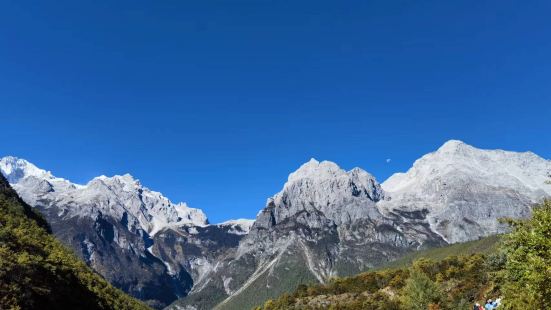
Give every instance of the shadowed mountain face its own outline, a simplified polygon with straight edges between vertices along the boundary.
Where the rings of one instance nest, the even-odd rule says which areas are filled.
[[[149,309],[145,305],[133,299],[116,289],[94,272],[50,234],[48,226],[39,214],[19,198],[15,191],[9,186],[6,179],[0,174],[0,309]]]
[[[85,185],[77,185],[58,178],[21,160],[6,157],[0,161],[2,171],[26,201],[43,211],[57,236],[72,247],[95,269],[116,285],[153,305],[160,307],[180,297],[185,297],[172,304],[172,308],[205,309],[242,309],[253,306],[305,282],[324,282],[331,277],[354,274],[396,258],[407,252],[444,244],[472,240],[503,231],[505,227],[498,224],[497,219],[503,217],[523,218],[529,215],[532,204],[551,194],[551,185],[544,183],[551,168],[551,162],[531,153],[519,153],[496,150],[480,150],[459,141],[449,141],[436,151],[418,159],[408,172],[395,174],[381,185],[367,172],[359,168],[345,171],[332,162],[311,160],[290,175],[281,192],[270,198],[254,222],[245,220],[209,225],[203,213],[184,204],[173,204],[159,193],[151,191],[130,176],[100,177]]]
[[[182,270],[176,274],[170,274],[162,260],[146,250],[154,242],[145,231],[140,230],[130,231],[124,224],[110,216],[99,213],[94,217],[77,217],[63,218],[57,216],[59,209],[54,206],[46,207],[39,205],[37,209],[41,210],[49,221],[55,235],[66,244],[73,248],[82,259],[115,286],[155,307],[161,307],[181,296],[185,296],[193,284],[191,277],[186,271]]]

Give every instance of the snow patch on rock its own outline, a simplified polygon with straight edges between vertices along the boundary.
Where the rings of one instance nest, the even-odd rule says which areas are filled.
[[[229,228],[228,232],[231,233],[239,235],[245,235],[249,233],[250,229],[254,223],[255,221],[256,220],[246,219],[237,219],[233,220],[229,220],[215,225],[222,227],[229,227]]]

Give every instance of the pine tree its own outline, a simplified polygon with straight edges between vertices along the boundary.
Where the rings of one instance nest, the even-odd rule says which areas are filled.
[[[416,268],[412,268],[410,277],[406,280],[406,284],[402,291],[401,297],[401,301],[405,309],[420,310],[425,310],[429,308],[429,306],[433,309],[442,309],[437,306],[444,302],[444,295],[437,284],[430,279],[425,273]]]

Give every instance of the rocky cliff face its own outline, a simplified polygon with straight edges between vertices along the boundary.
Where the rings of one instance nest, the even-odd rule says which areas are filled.
[[[175,204],[159,193],[148,189],[130,175],[108,177],[102,176],[95,178],[85,185],[74,184],[62,178],[58,178],[26,161],[12,157],[5,157],[0,160],[0,169],[14,188],[26,202],[40,210],[50,224],[55,235],[68,245],[94,269],[116,286],[158,308],[163,307],[178,298],[186,295],[192,287],[194,282],[200,280],[207,266],[212,265],[217,256],[227,248],[234,248],[250,226],[250,222],[244,221],[219,225],[209,225],[206,216],[201,210],[190,208],[184,203]]]

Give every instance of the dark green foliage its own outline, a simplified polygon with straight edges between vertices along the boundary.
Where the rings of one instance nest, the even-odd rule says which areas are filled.
[[[148,309],[148,307],[126,295],[121,291],[113,287],[99,275],[95,273],[49,233],[49,229],[43,218],[21,200],[11,188],[4,177],[0,175],[0,309]]]
[[[410,310],[424,310],[430,307],[428,305],[440,305],[444,304],[445,298],[443,293],[438,285],[434,282],[421,270],[415,268],[412,269],[409,277],[406,281],[406,284],[402,290],[401,295],[401,303]]]
[[[375,270],[394,268],[402,268],[410,266],[416,260],[423,258],[439,261],[451,256],[455,256],[475,254],[480,254],[489,255],[497,251],[501,236],[499,235],[495,235],[477,240],[440,247],[433,248],[426,250],[411,252],[396,260],[376,268]]]
[[[488,296],[496,296],[499,292],[489,276],[493,271],[489,265],[485,263],[485,256],[478,254],[468,256],[450,257],[440,261],[421,259],[408,268],[392,269],[363,273],[354,277],[336,279],[325,285],[317,285],[306,287],[301,286],[294,294],[283,296],[275,300],[268,301],[262,309],[268,310],[285,309],[344,309],[458,309],[477,300],[481,301]]]
[[[505,300],[505,307],[511,309],[527,308],[532,309],[551,309],[551,200],[547,200],[533,210],[532,218],[528,220],[510,221],[513,231],[506,237],[504,242],[505,268],[503,275],[505,281],[504,292],[507,296],[512,296]]]
[[[288,296],[284,293],[292,292],[303,283],[315,283],[316,280],[309,270],[302,256],[298,256],[291,254],[275,266],[271,275],[264,273],[253,282],[246,290],[222,304],[219,308],[226,310],[237,310],[250,309],[258,305],[262,305],[266,300],[280,296]],[[267,286],[273,281],[277,281],[277,285]]]
[[[49,233],[51,233],[51,230],[48,224],[42,215],[33,208],[24,202],[11,187],[3,175],[0,174],[0,194],[5,202],[7,204],[0,210],[8,212],[16,216],[27,218],[33,221],[40,227],[44,229]]]

